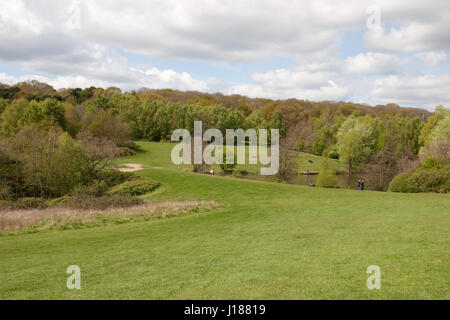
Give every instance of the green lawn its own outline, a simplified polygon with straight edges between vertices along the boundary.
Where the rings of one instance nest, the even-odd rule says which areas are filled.
[[[214,200],[222,204],[210,212],[181,217],[76,230],[54,231],[0,237],[0,299],[78,299],[82,298],[121,299],[399,299],[450,299],[450,256],[450,195],[430,194],[400,194],[333,189],[324,189],[196,174],[170,163],[170,150],[173,145],[160,143],[139,143],[145,151],[134,157],[121,159],[119,163],[143,163],[149,168],[138,174],[160,181],[162,185],[155,193],[143,197],[149,200]],[[80,265],[82,290],[72,292],[66,288],[66,268],[70,265]],[[368,290],[366,286],[368,265],[378,265],[381,269],[381,290]]]

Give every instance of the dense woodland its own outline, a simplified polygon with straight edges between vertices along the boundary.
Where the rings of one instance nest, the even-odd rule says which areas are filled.
[[[105,176],[105,170],[115,157],[136,152],[135,140],[168,141],[174,129],[185,128],[192,131],[194,120],[203,120],[203,129],[216,128],[221,130],[243,128],[279,128],[282,137],[281,148],[285,149],[281,154],[279,180],[289,180],[289,175],[297,173],[291,167],[295,153],[300,151],[330,158],[340,159],[349,171],[361,172],[372,190],[407,192],[448,192],[450,188],[450,111],[439,105],[433,114],[423,109],[401,108],[395,104],[372,106],[342,102],[314,102],[294,99],[278,100],[251,98],[238,95],[208,94],[197,92],[181,92],[168,89],[154,90],[143,88],[137,91],[125,92],[113,87],[105,89],[94,87],[56,90],[49,85],[35,81],[27,81],[11,86],[0,84],[0,200],[16,200],[22,198],[58,198],[81,189],[111,182]],[[325,161],[323,171],[332,176]]]

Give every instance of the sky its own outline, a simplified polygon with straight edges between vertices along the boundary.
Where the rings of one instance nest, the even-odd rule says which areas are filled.
[[[398,0],[346,1],[324,0],[313,1],[273,0],[138,0],[128,1],[106,0],[0,0],[0,82],[12,85],[20,81],[34,79],[48,83],[57,89],[73,87],[118,87],[126,91],[144,87],[157,89],[166,88],[214,93],[235,94],[262,98],[348,101],[373,105],[395,103],[403,107],[419,107],[433,110],[438,105],[450,106],[450,0]]]

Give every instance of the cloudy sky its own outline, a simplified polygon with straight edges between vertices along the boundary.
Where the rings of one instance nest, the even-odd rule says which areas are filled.
[[[169,88],[282,99],[291,98],[314,100],[340,100],[375,104],[396,103],[402,106],[422,107],[432,110],[438,103],[450,108],[450,0],[396,0],[348,1],[322,0],[316,1],[270,0],[178,0],[137,0],[129,1],[107,0],[0,0],[0,82],[10,84],[29,79],[44,81],[57,88],[99,86],[103,87],[116,86],[126,90],[144,88]]]

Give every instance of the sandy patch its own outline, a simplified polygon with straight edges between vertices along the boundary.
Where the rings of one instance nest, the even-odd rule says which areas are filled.
[[[124,166],[123,168],[119,168],[118,171],[123,172],[134,172],[139,171],[144,169],[144,165],[140,164],[125,164],[122,166]]]

